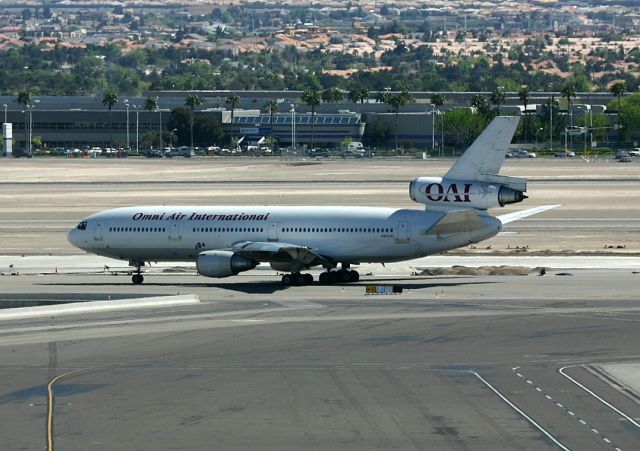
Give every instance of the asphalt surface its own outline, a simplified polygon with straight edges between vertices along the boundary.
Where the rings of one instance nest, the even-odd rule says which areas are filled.
[[[274,276],[247,276],[219,282],[188,275],[151,275],[142,286],[131,287],[128,277],[91,274],[3,277],[4,301],[29,295],[53,299],[81,293],[88,299],[104,299],[110,296],[198,294],[201,304],[174,308],[108,312],[3,322],[0,343],[0,411],[5,449],[41,448],[47,408],[46,385],[53,377],[77,371],[56,383],[53,425],[55,449],[390,449],[638,449],[640,429],[563,375],[560,369],[632,419],[640,416],[637,398],[613,386],[594,372],[604,362],[628,362],[639,357],[635,338],[640,317],[637,299],[639,276],[631,271],[581,270],[541,276],[370,278],[351,286],[281,288]],[[366,283],[403,285],[403,295],[365,296]]]

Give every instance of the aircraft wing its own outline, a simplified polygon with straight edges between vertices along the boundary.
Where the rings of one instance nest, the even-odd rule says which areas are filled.
[[[240,242],[232,246],[232,251],[240,255],[259,261],[286,261],[295,260],[301,263],[302,266],[307,267],[322,265],[327,265],[334,266],[334,264],[310,248],[298,245],[279,242]]]
[[[512,222],[546,211],[561,206],[559,203],[555,205],[548,205],[536,207],[519,211],[498,216],[497,217],[501,222],[502,224],[506,224]]]

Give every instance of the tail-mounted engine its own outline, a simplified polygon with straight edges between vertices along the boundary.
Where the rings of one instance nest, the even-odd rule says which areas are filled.
[[[410,182],[410,196],[413,201],[438,209],[467,208],[473,208],[483,210],[520,202],[528,197],[524,194],[526,187],[526,180],[513,177],[497,176],[485,176],[486,181],[464,181],[427,177],[417,178]]]

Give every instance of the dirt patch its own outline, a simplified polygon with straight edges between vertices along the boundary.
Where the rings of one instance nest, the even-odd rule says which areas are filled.
[[[539,271],[536,269],[527,267],[502,265],[504,266],[487,266],[475,267],[457,266],[438,268],[426,269],[417,274],[421,276],[441,276],[445,275],[468,276],[490,276],[513,275],[526,275]]]

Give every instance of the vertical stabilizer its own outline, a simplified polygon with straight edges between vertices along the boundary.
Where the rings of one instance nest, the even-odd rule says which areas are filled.
[[[451,168],[443,178],[447,179],[488,181],[489,176],[498,175],[507,151],[517,127],[519,120],[518,116],[497,116],[493,120]]]

